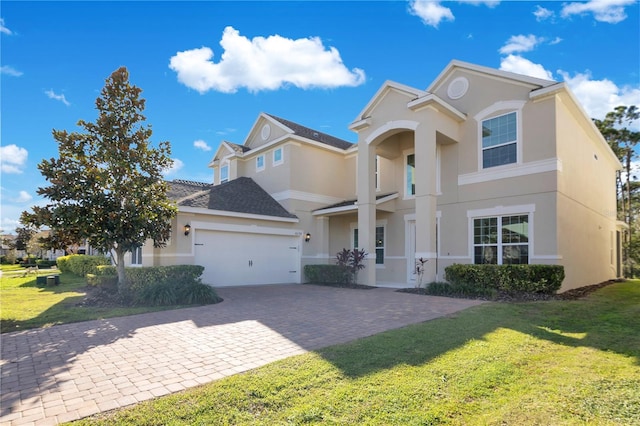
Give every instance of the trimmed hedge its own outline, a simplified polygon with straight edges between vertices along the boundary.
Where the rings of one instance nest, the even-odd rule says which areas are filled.
[[[453,287],[460,286],[471,287],[482,293],[486,292],[497,291],[508,293],[528,293],[553,294],[560,288],[565,275],[563,266],[557,265],[487,265],[465,264],[455,264],[445,268],[445,278]]]
[[[54,260],[45,260],[41,259],[36,261],[36,265],[40,268],[51,268],[51,267],[56,265],[56,261]]]
[[[175,265],[171,266],[139,267],[128,267],[124,269],[129,285],[129,292],[127,296],[131,303],[136,305],[155,306],[186,304],[207,304],[216,303],[221,301],[212,287],[201,282],[200,278],[204,270],[204,266],[196,265]],[[117,274],[116,267],[111,265],[104,265],[96,267],[96,272],[91,277],[87,276],[89,285],[108,285],[113,279],[117,288]]]
[[[98,265],[110,265],[110,258],[103,256],[92,256],[88,255],[72,254],[73,255],[61,256],[57,260],[58,269],[62,272],[69,272],[79,276],[85,277],[88,274],[96,274]]]
[[[314,283],[343,284],[348,282],[350,273],[349,273],[348,269],[342,266],[333,264],[323,264],[319,265],[305,265],[304,272],[307,282]]]

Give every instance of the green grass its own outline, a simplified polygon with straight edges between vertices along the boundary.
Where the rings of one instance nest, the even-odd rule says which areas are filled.
[[[454,315],[280,361],[258,369],[183,392],[77,422],[81,425],[284,425],[321,424],[410,425],[460,424],[471,425],[640,425],[640,281],[631,281],[606,287],[581,300],[519,303],[488,303]]]
[[[83,290],[86,285],[86,279],[67,273],[60,274],[60,286],[36,286],[36,274],[30,274],[24,276],[24,268],[12,265],[2,265],[2,277],[0,281],[0,332],[2,333],[74,322],[122,316],[165,309],[169,309],[173,307],[139,307],[105,308],[76,306],[83,298],[85,294]],[[37,275],[49,275],[52,271],[40,270]]]

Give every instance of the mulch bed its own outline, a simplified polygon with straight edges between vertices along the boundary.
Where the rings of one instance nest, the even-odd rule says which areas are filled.
[[[500,292],[495,299],[490,299],[483,297],[475,297],[475,299],[508,302],[525,302],[534,301],[557,300],[575,300],[583,298],[592,293],[606,286],[620,282],[620,280],[612,280],[601,283],[574,289],[558,294],[521,293],[516,294]],[[415,294],[427,295],[425,288],[405,288],[396,291],[400,292]],[[473,297],[466,295],[442,295],[446,297],[463,298],[469,299]]]

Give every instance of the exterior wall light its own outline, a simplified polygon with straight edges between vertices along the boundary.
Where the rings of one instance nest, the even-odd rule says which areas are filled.
[[[191,230],[191,228],[190,224],[186,224],[185,226],[184,224],[184,235],[187,236],[188,236]]]
[[[311,237],[310,233],[306,233],[305,238],[304,237],[305,242],[309,242],[311,238]]]

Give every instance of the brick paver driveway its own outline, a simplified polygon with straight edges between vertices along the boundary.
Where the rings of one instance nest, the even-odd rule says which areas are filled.
[[[480,303],[476,301],[422,296],[396,292],[392,289],[355,290],[303,285],[276,285],[272,286],[223,288],[218,291],[224,302],[214,305],[71,324],[1,335],[0,423],[4,425],[32,424],[45,425],[68,421],[164,395],[255,368],[283,358],[450,314]]]

